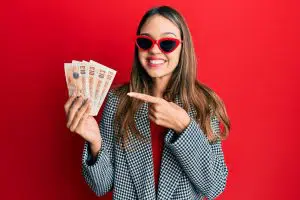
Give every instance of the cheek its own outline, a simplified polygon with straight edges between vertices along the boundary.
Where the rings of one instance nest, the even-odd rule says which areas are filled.
[[[175,68],[178,64],[180,56],[180,49],[176,50],[173,52],[168,56],[169,64],[170,67]]]
[[[139,51],[138,56],[140,62],[143,66],[145,63],[146,53],[141,51]]]

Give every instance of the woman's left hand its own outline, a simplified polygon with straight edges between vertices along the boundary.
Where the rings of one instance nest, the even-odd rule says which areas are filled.
[[[161,98],[148,95],[140,93],[132,92],[130,92],[126,94],[131,97],[139,99],[150,103],[149,106],[149,118],[156,124],[164,127],[173,129],[177,134],[180,134],[189,124],[191,119],[185,110],[176,104],[172,102],[169,102]]]

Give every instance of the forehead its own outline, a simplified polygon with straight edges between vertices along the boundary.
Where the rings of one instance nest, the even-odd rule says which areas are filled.
[[[142,27],[140,33],[147,33],[154,37],[157,37],[164,33],[168,32],[172,32],[173,33],[178,37],[180,36],[180,31],[178,27],[169,20],[166,18],[160,15],[154,15],[149,18]]]

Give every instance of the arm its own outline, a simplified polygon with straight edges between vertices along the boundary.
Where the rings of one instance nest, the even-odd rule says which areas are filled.
[[[224,189],[226,184],[228,172],[224,159],[223,153],[220,140],[214,144],[210,144],[205,136],[199,126],[193,118],[191,118],[191,121],[187,128],[178,136],[173,130],[167,136],[165,140],[166,144],[171,151],[176,157],[181,165],[183,169],[196,189],[203,194],[209,199],[213,199],[217,197]],[[211,125],[214,133],[219,133],[219,122],[215,116],[211,120]]]
[[[113,126],[114,116],[116,111],[117,101],[113,94],[109,91],[107,98],[108,98],[104,108],[102,116],[100,122],[100,132],[102,139],[101,147],[99,151],[94,159],[91,150],[91,144],[85,140],[84,147],[82,157],[82,174],[86,182],[89,186],[96,194],[98,196],[102,196],[112,189],[113,185],[114,167],[113,150],[114,152],[114,124]]]

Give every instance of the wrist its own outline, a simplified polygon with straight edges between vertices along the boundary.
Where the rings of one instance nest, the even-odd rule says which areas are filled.
[[[102,144],[102,140],[101,138],[97,140],[96,140],[91,143],[90,144],[91,152],[94,158],[96,157],[101,148]]]
[[[178,134],[182,133],[186,128],[187,128],[191,121],[191,118],[187,115],[186,117],[181,120],[179,120],[177,124],[179,125],[177,125],[178,129],[174,131]]]
[[[101,145],[102,141],[102,138],[101,137],[97,137],[97,138],[91,141],[90,144],[92,146],[97,146]]]

